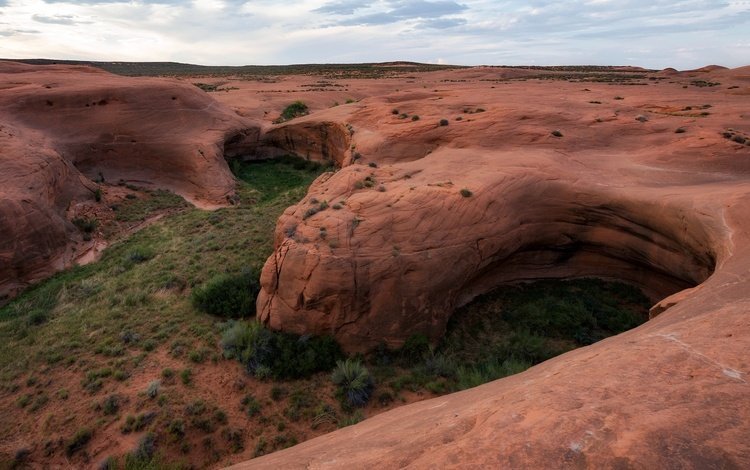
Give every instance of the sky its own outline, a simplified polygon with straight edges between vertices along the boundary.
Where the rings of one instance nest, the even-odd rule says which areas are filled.
[[[383,62],[399,60],[466,65],[634,65],[659,69],[669,67],[687,69],[716,64],[732,67],[750,65],[750,0],[496,0],[289,0],[0,0],[0,58],[41,58],[116,61],[169,61],[217,65]]]

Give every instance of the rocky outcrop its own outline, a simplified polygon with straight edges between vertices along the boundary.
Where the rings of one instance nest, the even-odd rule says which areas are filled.
[[[69,221],[76,216],[73,206],[79,202],[93,201],[98,182],[128,182],[171,190],[202,206],[213,207],[227,204],[233,195],[235,182],[223,157],[254,152],[259,137],[259,127],[244,120],[196,87],[173,80],[128,78],[115,76],[93,68],[68,66],[33,66],[0,61],[0,140],[2,144],[0,185],[0,298],[70,265],[84,247],[76,245],[81,236]]]
[[[341,167],[349,155],[351,138],[350,131],[344,124],[330,121],[309,121],[303,118],[271,129],[263,135],[262,141],[256,153],[256,158],[271,158],[286,155],[296,155],[307,160],[334,165]]]
[[[424,92],[404,92],[362,100],[344,116],[352,131],[352,145],[364,156],[334,175],[325,175],[313,184],[306,198],[281,216],[276,231],[276,250],[262,272],[258,317],[273,328],[302,333],[333,334],[349,351],[365,351],[382,342],[395,347],[416,332],[438,341],[453,310],[497,285],[534,279],[593,275],[620,279],[641,286],[655,302],[706,280],[726,255],[731,228],[725,225],[725,204],[707,193],[741,191],[748,174],[747,146],[730,144],[721,133],[743,109],[727,90],[707,96],[694,87],[639,87],[638,94],[624,97],[610,90],[593,90],[570,83],[534,86],[535,105],[526,103],[528,85],[519,83],[515,92],[502,91],[501,105],[479,103],[471,87],[441,94],[437,98]],[[697,113],[674,102],[713,101],[711,112]],[[319,111],[318,120],[328,123],[328,113],[341,118],[341,109]],[[396,109],[421,118],[417,120],[394,114]],[[618,98],[600,101],[604,91]],[[302,126],[314,129],[310,115]],[[558,105],[559,95],[566,97],[564,107]],[[441,122],[438,116],[460,116]],[[634,119],[648,112],[646,122]]]
[[[263,287],[258,303],[259,317],[273,328],[301,333],[332,334],[350,351],[367,351],[382,342],[395,348],[416,332],[427,334],[435,342],[443,335],[448,320],[455,308],[500,284],[543,278],[593,276],[617,278],[641,286],[655,301],[703,282],[713,270],[717,256],[724,256],[728,228],[715,215],[723,209],[711,201],[696,209],[690,190],[665,197],[658,189],[596,187],[595,178],[586,181],[569,170],[572,162],[554,153],[496,154],[445,150],[413,163],[372,169],[358,164],[317,180],[304,201],[284,214],[277,227],[277,251],[265,266],[261,280]],[[494,161],[525,163],[523,171],[514,174]],[[324,200],[331,208],[314,213]],[[554,178],[541,168],[555,167]]]
[[[287,450],[241,464],[234,468],[739,468],[750,467],[747,415],[750,408],[747,310],[750,281],[750,147],[722,137],[723,130],[747,131],[743,77],[724,70],[707,70],[706,77],[721,73],[723,87],[689,87],[688,82],[629,87],[573,84],[506,84],[498,91],[487,91],[486,113],[463,113],[461,122],[438,127],[434,103],[398,102],[399,96],[362,101],[360,112],[350,116],[355,128],[377,129],[395,103],[422,117],[412,128],[395,122],[353,144],[378,150],[369,154],[378,167],[356,164],[318,179],[300,204],[285,211],[276,229],[276,251],[264,267],[257,314],[271,327],[297,332],[333,334],[350,351],[363,351],[383,342],[395,347],[417,331],[439,339],[454,308],[499,284],[551,277],[604,276],[639,284],[654,300],[651,320],[639,328],[548,361],[521,374],[466,391],[400,408]],[[442,115],[450,117],[476,99],[478,84],[438,92]],[[378,145],[397,132],[409,133],[408,139],[438,145],[429,155],[400,154]],[[633,119],[645,110],[650,118],[643,123]]]

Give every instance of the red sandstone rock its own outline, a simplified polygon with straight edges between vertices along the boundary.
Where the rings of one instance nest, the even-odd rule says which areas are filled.
[[[31,66],[10,62],[0,62],[0,167],[0,296],[6,295],[32,282],[70,265],[82,248],[73,244],[81,238],[69,220],[76,214],[69,213],[76,201],[92,200],[97,186],[92,179],[116,183],[121,180],[171,190],[202,206],[226,205],[234,189],[234,180],[224,160],[225,153],[231,156],[252,152],[258,141],[258,128],[219,103],[194,86],[172,80],[119,77],[93,68],[66,66]]]
[[[433,93],[401,91],[361,100],[348,118],[355,130],[352,142],[364,156],[363,162],[317,179],[304,200],[284,213],[277,226],[276,251],[264,267],[257,314],[271,327],[297,332],[334,334],[349,352],[367,350],[382,341],[396,347],[416,331],[438,340],[453,309],[501,283],[543,278],[595,275],[627,280],[644,288],[656,302],[651,321],[635,330],[566,354],[520,374],[467,391],[406,406],[289,449],[236,466],[242,468],[749,468],[748,413],[750,409],[747,304],[750,274],[750,148],[722,137],[727,128],[749,135],[746,73],[709,67],[699,73],[708,80],[721,76],[722,87],[690,87],[691,76],[645,86],[532,81],[491,84],[480,80],[446,86],[435,80]],[[309,215],[313,199],[343,206]],[[422,117],[418,122],[399,120],[389,112],[394,108]],[[465,108],[486,107],[485,113],[462,113]],[[647,123],[635,122],[634,117],[647,112]],[[451,120],[447,127],[436,125],[441,117]],[[560,129],[564,137],[549,136],[552,129]],[[441,75],[456,78],[466,71]],[[327,110],[316,117],[327,121]],[[323,226],[328,237],[318,237]]]

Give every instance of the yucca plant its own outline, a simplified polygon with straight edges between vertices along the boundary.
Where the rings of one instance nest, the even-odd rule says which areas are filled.
[[[336,367],[332,374],[332,382],[339,387],[339,394],[346,404],[353,407],[362,407],[367,403],[371,396],[374,386],[373,380],[368,370],[359,360],[347,359],[343,361],[337,361]]]

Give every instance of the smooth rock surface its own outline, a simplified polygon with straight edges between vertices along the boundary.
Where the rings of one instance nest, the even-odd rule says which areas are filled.
[[[234,468],[743,468],[750,466],[750,383],[750,320],[750,147],[724,137],[723,133],[750,134],[750,86],[747,71],[708,67],[636,86],[543,81],[491,82],[492,70],[467,70],[442,75],[465,83],[442,88],[436,79],[435,92],[402,92],[362,99],[347,119],[354,127],[353,143],[364,159],[332,175],[321,175],[302,202],[286,211],[277,225],[276,251],[264,267],[257,314],[271,327],[291,331],[334,335],[350,351],[366,351],[382,341],[396,347],[412,334],[421,331],[438,340],[453,309],[499,284],[541,278],[595,275],[625,280],[641,286],[653,299],[652,320],[634,330],[550,360],[526,372],[459,393],[406,406],[286,450],[241,464]],[[391,114],[392,108],[420,116],[420,121],[401,120]],[[695,79],[719,81],[719,86],[701,87],[691,84]],[[342,207],[314,212],[322,200]],[[449,119],[449,126],[438,126],[439,118]],[[481,106],[486,112],[464,112]]]

